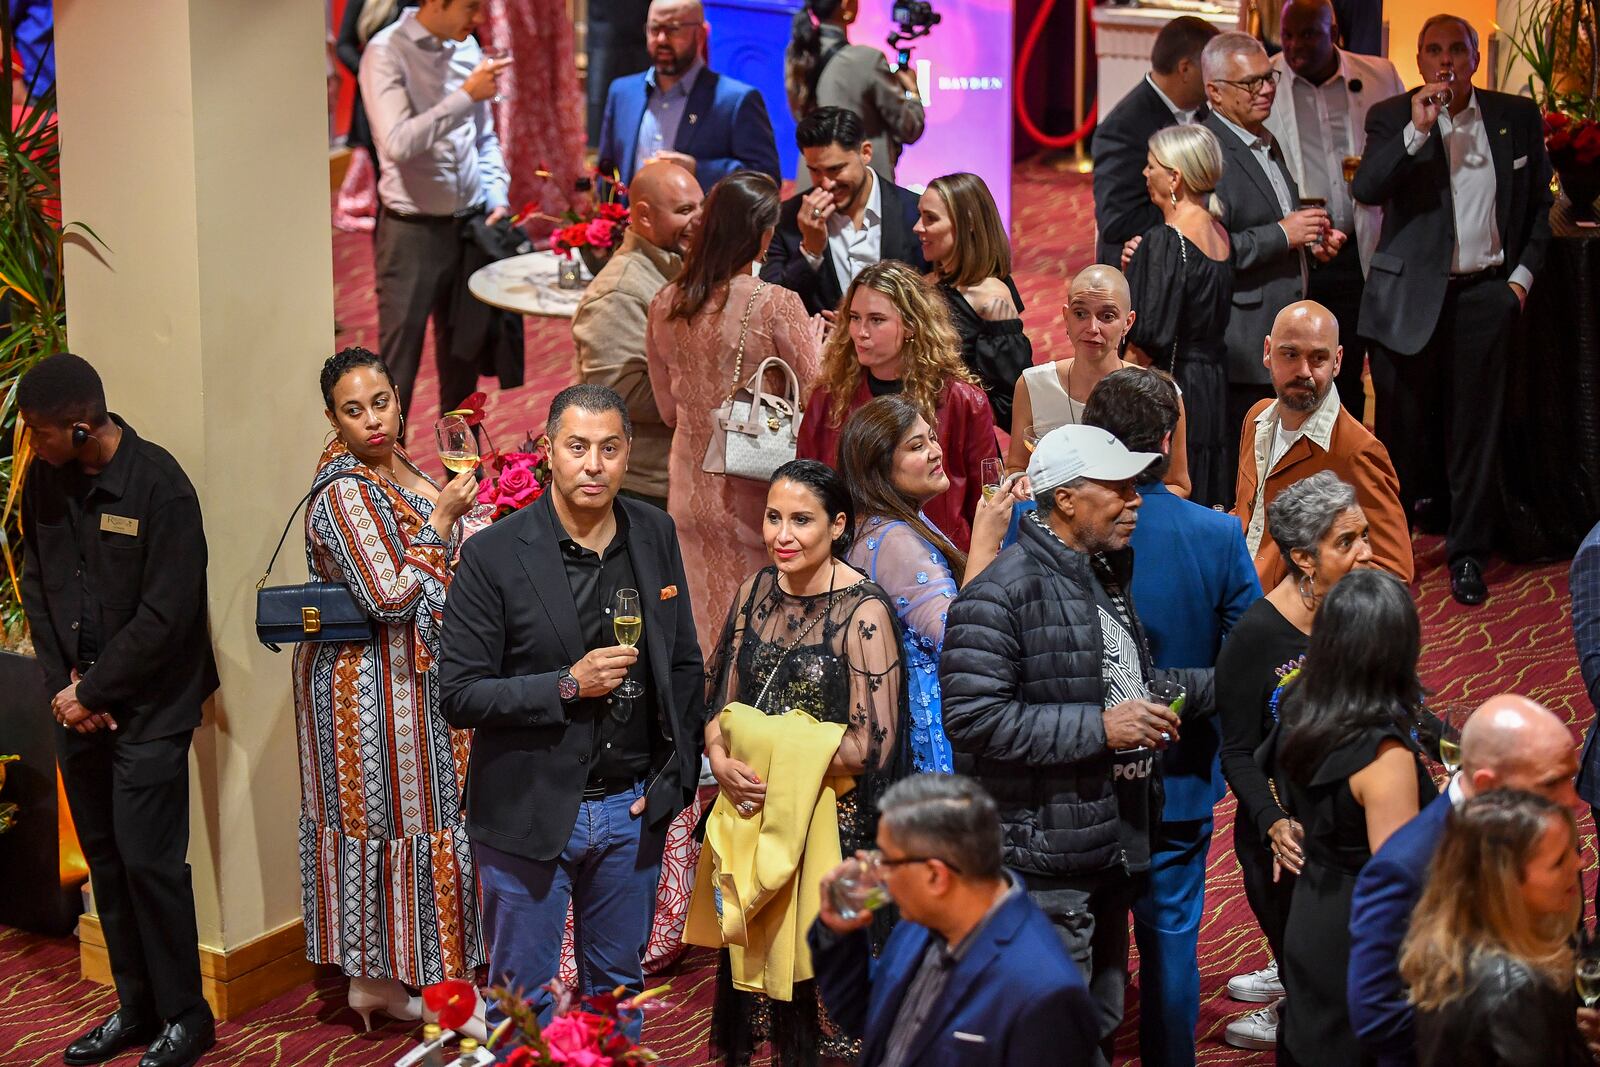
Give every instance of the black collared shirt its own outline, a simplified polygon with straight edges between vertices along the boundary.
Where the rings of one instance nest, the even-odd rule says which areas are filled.
[[[629,521],[622,506],[613,504],[617,527],[613,537],[602,553],[596,554],[567,535],[548,493],[545,500],[558,543],[587,651],[618,645],[613,626],[615,592],[622,588],[639,589],[628,546]],[[572,708],[572,721],[594,721],[597,725],[589,779],[643,777],[651,770],[650,710],[654,705],[647,647],[641,636],[638,660],[629,676],[646,689],[643,695],[632,700],[615,695],[580,699]]]

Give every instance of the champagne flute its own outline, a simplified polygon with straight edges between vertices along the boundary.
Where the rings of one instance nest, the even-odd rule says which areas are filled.
[[[988,457],[981,460],[981,491],[985,500],[991,499],[998,493],[1005,473],[1002,460],[997,457]]]
[[[1448,108],[1454,99],[1453,85],[1456,76],[1453,69],[1448,68],[1438,71],[1434,80],[1445,83],[1444,87],[1432,94],[1429,101],[1442,108]]]
[[[1600,1000],[1600,955],[1595,955],[1595,947],[1591,944],[1585,948],[1575,964],[1575,983],[1577,991],[1585,1007],[1594,1007]]]
[[[462,415],[447,415],[436,421],[435,430],[440,459],[446,468],[457,474],[463,474],[476,469],[479,459],[478,444],[471,427]]]
[[[642,607],[638,591],[631,588],[620,588],[615,592],[613,607],[613,628],[618,644],[630,648],[636,647],[642,634]],[[631,699],[643,695],[644,688],[630,677],[626,679],[615,691],[616,695]]]
[[[479,48],[484,58],[496,62],[511,58],[510,49],[502,46],[490,45],[484,45]],[[496,92],[493,98],[493,103],[501,103],[504,98],[498,87],[498,80],[496,86]]]

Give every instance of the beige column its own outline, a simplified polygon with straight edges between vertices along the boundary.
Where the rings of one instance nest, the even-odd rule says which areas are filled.
[[[209,614],[222,685],[193,741],[190,852],[207,994],[221,1015],[234,1015],[305,978],[297,849],[298,777],[288,653],[273,656],[253,638],[254,587],[291,507],[307,489],[324,432],[316,374],[334,342],[322,3],[250,3],[233,0],[141,0],[137,3],[57,3],[56,8],[64,218],[91,225],[105,245],[74,244],[65,255],[71,349],[100,368],[112,409],[177,457],[200,492],[209,546]],[[273,581],[304,581],[303,537],[293,532]],[[101,975],[94,920],[83,924],[85,972]]]

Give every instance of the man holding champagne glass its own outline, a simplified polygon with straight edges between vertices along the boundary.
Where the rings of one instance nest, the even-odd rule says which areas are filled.
[[[467,826],[478,864],[492,981],[535,991],[534,1002],[548,1017],[550,996],[543,986],[555,977],[569,901],[574,911],[575,950],[586,995],[622,986],[642,992],[641,960],[650,929],[666,828],[692,798],[698,775],[704,696],[703,667],[676,535],[670,518],[659,509],[617,496],[628,464],[633,429],[623,399],[602,385],[575,385],[556,395],[547,423],[552,484],[542,498],[467,541],[445,608],[441,689],[445,717],[455,726],[476,730],[467,784]]]

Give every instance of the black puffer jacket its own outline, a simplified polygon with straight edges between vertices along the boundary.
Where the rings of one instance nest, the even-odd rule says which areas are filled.
[[[1004,830],[1005,864],[1023,871],[1055,877],[1086,875],[1128,865],[1119,840],[1118,809],[1103,721],[1102,641],[1097,605],[1115,615],[1115,606],[1094,574],[1089,556],[1070,549],[1029,518],[1019,526],[1019,541],[963,589],[950,608],[940,666],[944,728],[958,755],[958,770],[976,777],[996,800]],[[1190,720],[1213,711],[1212,670],[1154,671],[1150,664],[1143,629],[1134,619],[1145,676],[1173,676],[1189,691],[1182,718]],[[1126,550],[1108,557],[1125,589],[1131,584],[1132,551]],[[1160,814],[1152,810],[1152,828]]]

